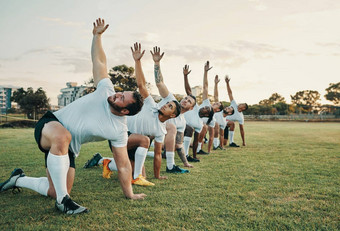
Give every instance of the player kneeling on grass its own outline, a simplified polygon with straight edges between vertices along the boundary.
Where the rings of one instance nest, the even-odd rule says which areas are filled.
[[[94,24],[91,54],[92,58],[94,83],[97,88],[94,92],[87,95],[73,102],[57,112],[47,112],[38,122],[35,129],[35,138],[41,151],[45,153],[45,160],[47,177],[34,178],[25,176],[23,169],[15,169],[12,173],[9,179],[4,182],[0,185],[0,192],[21,187],[29,188],[45,196],[56,198],[55,206],[59,210],[67,214],[74,214],[87,212],[87,208],[77,204],[69,196],[72,188],[75,176],[75,157],[79,155],[81,144],[93,141],[110,140],[113,147],[113,152],[119,171],[118,175],[123,192],[126,197],[132,199],[142,199],[147,195],[143,194],[134,194],[131,185],[131,167],[128,158],[126,144],[127,146],[127,128],[125,115],[133,115],[137,113],[141,110],[143,103],[142,98],[138,92],[124,92],[116,93],[107,73],[106,58],[101,42],[101,34],[107,29],[108,25],[105,25],[104,20],[98,19]]]

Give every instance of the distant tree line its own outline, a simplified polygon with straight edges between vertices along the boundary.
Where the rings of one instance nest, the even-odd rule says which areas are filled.
[[[261,100],[258,104],[250,105],[248,110],[243,113],[246,115],[277,115],[300,114],[312,114],[319,113],[340,115],[340,82],[336,83],[330,83],[328,88],[324,89],[326,90],[325,98],[333,103],[333,105],[321,105],[320,101],[321,97],[320,92],[313,90],[305,90],[296,92],[294,95],[290,95],[291,100],[291,104],[287,103],[284,97],[277,93],[273,93],[268,99]],[[18,103],[22,112],[26,113],[28,118],[37,118],[37,114],[41,114],[50,109],[49,99],[46,96],[45,91],[40,88],[34,92],[33,88],[28,88],[26,92],[23,88],[21,88],[14,92],[11,100]],[[133,91],[137,90],[137,84],[134,75],[134,68],[123,65],[119,65],[110,69],[108,74],[117,92],[122,91]],[[95,90],[93,79],[92,78],[84,84],[88,87],[84,90],[83,95],[89,94]],[[199,104],[202,100],[202,94],[197,96],[197,101]],[[151,83],[146,83],[149,90],[151,89]],[[230,104],[230,102],[222,102],[225,106]],[[179,95],[175,94],[177,99],[182,100]],[[213,96],[209,95],[209,99],[213,100]]]

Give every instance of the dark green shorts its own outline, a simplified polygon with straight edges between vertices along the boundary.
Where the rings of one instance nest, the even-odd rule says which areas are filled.
[[[40,150],[45,153],[45,167],[47,167],[47,158],[49,151],[50,150],[45,150],[41,147],[40,143],[42,132],[42,130],[45,124],[52,121],[56,121],[60,123],[59,121],[52,112],[49,111],[45,113],[45,114],[37,123],[35,127],[35,131],[34,133],[35,139],[37,143]],[[70,167],[75,168],[75,162],[74,153],[69,149],[68,153],[70,161]]]

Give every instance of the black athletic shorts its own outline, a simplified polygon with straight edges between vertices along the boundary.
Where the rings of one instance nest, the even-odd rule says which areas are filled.
[[[224,130],[224,139],[228,139],[228,126],[226,126]]]
[[[60,123],[59,121],[52,112],[49,111],[44,114],[44,115],[37,123],[35,127],[35,131],[34,133],[35,139],[37,143],[40,150],[45,153],[45,167],[47,167],[47,158],[49,151],[50,150],[45,150],[41,147],[40,143],[42,132],[42,130],[45,124],[52,121],[56,121]],[[74,154],[69,148],[68,153],[70,161],[70,167],[75,168],[75,161]]]
[[[135,161],[135,155],[136,149],[139,147],[134,147],[136,148],[133,148],[129,150],[127,150],[128,154],[129,160]],[[108,141],[111,152],[112,150],[112,146],[110,141]],[[129,137],[132,133],[131,134],[128,130],[128,135]]]

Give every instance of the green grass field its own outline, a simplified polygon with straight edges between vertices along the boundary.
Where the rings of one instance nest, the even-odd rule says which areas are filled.
[[[107,142],[100,142],[83,145],[80,156],[76,160],[77,167],[75,183],[71,195],[74,200],[90,209],[90,213],[73,216],[69,216],[59,213],[54,207],[54,200],[40,195],[27,189],[18,194],[12,194],[10,190],[0,194],[0,230],[340,230],[340,123],[259,122],[247,122],[245,127],[247,146],[239,148],[229,148],[225,151],[213,151],[209,156],[201,156],[201,162],[196,164],[189,174],[173,175],[165,173],[165,160],[163,160],[161,174],[170,177],[166,180],[157,180],[153,178],[152,159],[147,157],[146,164],[148,179],[157,186],[145,188],[133,186],[135,193],[147,193],[147,198],[142,201],[125,200],[117,178],[117,172],[109,179],[101,178],[102,168],[82,169],[83,164],[97,151],[106,156],[111,156]],[[0,181],[5,181],[14,168],[21,167],[28,176],[45,176],[43,153],[39,151],[33,137],[33,129],[0,129]],[[240,137],[238,127],[235,136],[235,141],[240,144]],[[183,166],[178,157],[176,155],[176,164]]]

